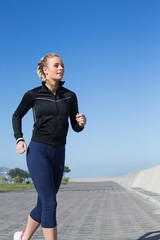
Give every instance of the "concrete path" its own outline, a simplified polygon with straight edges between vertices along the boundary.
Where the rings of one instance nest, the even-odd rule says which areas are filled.
[[[160,205],[150,200],[150,197],[143,198],[140,194],[136,194],[135,191],[125,189],[116,183],[107,181],[109,182],[81,183],[76,183],[61,187],[57,197],[58,199],[58,217],[59,240],[156,240],[160,239]],[[13,233],[18,230],[24,229],[27,217],[31,209],[34,205],[36,201],[36,194],[34,190],[27,190],[29,191],[6,193],[0,193],[0,240],[13,240]],[[39,229],[33,238],[33,240],[43,240],[41,229]]]

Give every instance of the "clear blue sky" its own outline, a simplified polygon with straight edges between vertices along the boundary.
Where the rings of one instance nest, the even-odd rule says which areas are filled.
[[[16,0],[12,1],[6,0],[0,0],[0,48],[1,58],[0,62],[1,78],[1,85],[0,106],[1,110],[0,125],[0,167],[17,168],[27,169],[25,161],[25,155],[17,155],[15,151],[15,142],[11,122],[12,115],[23,95],[27,90],[40,85],[41,82],[36,73],[37,64],[40,58],[50,51],[60,54],[65,64],[65,74],[64,78],[66,87],[76,92],[79,100],[79,106],[80,112],[85,113],[88,119],[87,125],[84,131],[78,134],[69,129],[66,157],[66,164],[71,170],[70,177],[104,177],[121,175],[160,164],[160,0],[64,0],[60,1],[48,0],[44,1],[38,0]],[[30,141],[33,122],[31,110],[23,120],[23,130],[26,141]]]

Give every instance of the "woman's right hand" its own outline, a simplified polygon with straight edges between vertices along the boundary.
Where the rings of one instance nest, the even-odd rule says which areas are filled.
[[[25,141],[19,141],[16,145],[16,149],[17,153],[21,154],[25,152],[26,150],[27,152],[27,145]]]

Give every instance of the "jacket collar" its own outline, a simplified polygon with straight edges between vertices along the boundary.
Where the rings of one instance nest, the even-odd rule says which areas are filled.
[[[60,80],[58,89],[62,87],[64,85],[65,81],[61,81]],[[48,89],[47,86],[46,86],[44,81],[42,81],[42,86],[46,89]]]

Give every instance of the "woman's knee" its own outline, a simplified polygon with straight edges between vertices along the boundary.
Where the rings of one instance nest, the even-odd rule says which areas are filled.
[[[42,205],[42,211],[52,212],[56,211],[57,205],[57,201],[54,199],[49,200],[51,201],[44,201]]]

